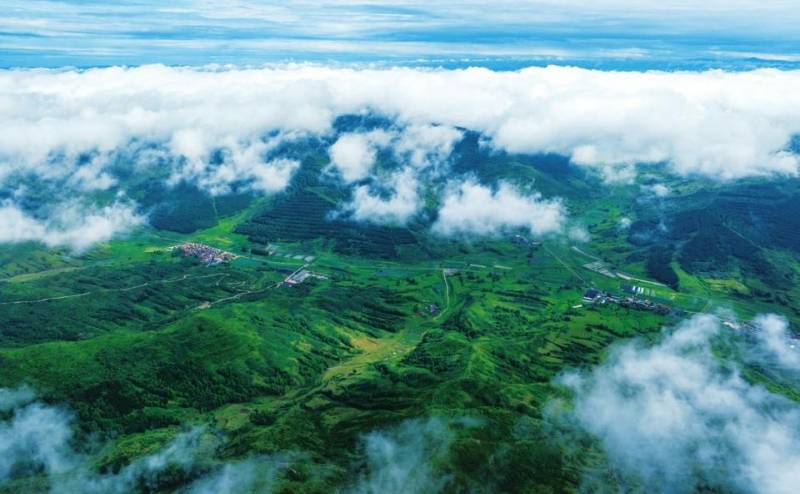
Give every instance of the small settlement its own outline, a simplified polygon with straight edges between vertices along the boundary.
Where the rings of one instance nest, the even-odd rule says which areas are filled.
[[[185,243],[171,248],[172,253],[188,257],[195,257],[207,265],[215,265],[230,261],[236,258],[235,254],[203,244],[197,243]]]
[[[630,287],[623,285],[623,291],[627,293],[632,293],[632,295],[626,296],[621,296],[602,291],[595,289],[589,289],[584,294],[582,300],[586,303],[602,305],[607,304],[615,304],[624,307],[638,310],[649,311],[661,314],[667,314],[671,311],[670,307],[664,304],[654,302],[648,299],[638,297],[637,295],[644,292],[636,289],[639,287]]]

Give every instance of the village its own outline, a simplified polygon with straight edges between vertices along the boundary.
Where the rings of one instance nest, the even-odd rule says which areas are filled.
[[[209,266],[224,263],[236,259],[236,255],[232,253],[204,244],[190,242],[174,246],[170,249],[173,254],[181,255],[185,257],[193,257],[197,258],[202,262]]]
[[[593,288],[586,291],[581,299],[586,303],[599,305],[610,304],[615,304],[623,307],[646,311],[654,312],[658,314],[667,314],[671,312],[671,308],[667,305],[655,302],[649,299],[641,298],[637,296],[645,293],[643,288],[630,285],[622,285],[622,291],[628,294],[627,296],[621,296]]]

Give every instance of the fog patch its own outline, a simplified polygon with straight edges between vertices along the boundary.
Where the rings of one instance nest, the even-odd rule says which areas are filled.
[[[755,493],[793,493],[800,484],[800,405],[743,378],[737,365],[720,361],[712,352],[712,340],[721,333],[720,319],[707,315],[700,315],[687,320],[672,331],[665,332],[662,341],[650,347],[638,341],[625,344],[613,350],[605,362],[589,371],[564,374],[557,381],[574,393],[573,408],[550,407],[567,415],[566,419],[599,440],[613,467],[642,481],[648,491],[671,493],[692,492],[702,485]],[[757,348],[778,348],[771,353],[778,359],[786,342],[783,323],[770,315],[757,322],[762,328],[772,327],[771,331],[756,342]]]
[[[433,418],[425,420],[417,419],[405,421],[396,427],[385,430],[371,432],[363,437],[361,443],[366,460],[364,471],[353,486],[344,490],[345,494],[401,494],[421,492],[434,494],[443,490],[450,481],[450,476],[438,472],[437,468],[445,460],[455,436],[443,419]]]
[[[24,385],[14,389],[4,388],[0,388],[0,412],[6,412],[31,402],[35,399],[35,394],[32,388]]]
[[[194,482],[187,488],[181,491],[187,494],[219,494],[228,493],[232,494],[248,492],[269,493],[275,491],[277,479],[297,458],[287,455],[276,455],[274,456],[253,458],[225,464],[215,472],[204,477]]]
[[[41,472],[48,476],[62,474],[75,467],[79,460],[69,444],[73,436],[71,427],[73,418],[69,413],[62,409],[31,401],[34,397],[28,388],[21,388],[16,390],[3,389],[0,395],[4,411],[13,413],[8,419],[0,423],[0,485],[17,476]]]
[[[585,227],[581,226],[571,226],[567,231],[567,238],[575,242],[585,243],[591,241],[591,235]]]
[[[108,241],[115,236],[127,232],[145,221],[128,202],[118,201],[103,207],[88,205],[75,201],[49,206],[48,216],[44,218],[36,218],[11,201],[0,202],[0,243],[40,242],[50,247],[65,246],[78,253],[86,250],[95,243]]]
[[[778,368],[778,371],[787,371],[796,378],[800,376],[800,341],[790,332],[788,320],[783,317],[774,314],[760,315],[754,320],[757,330],[754,335],[758,343],[754,349],[746,354],[747,359],[758,364],[771,364]]]
[[[164,483],[186,483],[179,491],[191,494],[219,494],[255,491],[265,493],[272,492],[276,477],[298,458],[290,454],[249,458],[220,465],[209,465],[206,459],[214,452],[215,444],[200,426],[185,430],[156,452],[137,459],[115,472],[103,473],[94,470],[92,456],[74,448],[74,416],[63,408],[36,401],[31,388],[22,387],[15,389],[0,389],[0,411],[9,415],[0,424],[0,487],[33,475],[46,477],[52,494],[95,494],[137,492],[143,488],[151,491],[163,489]]]

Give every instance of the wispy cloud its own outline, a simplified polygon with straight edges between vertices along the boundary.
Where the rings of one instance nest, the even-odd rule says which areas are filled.
[[[402,494],[414,492],[435,494],[443,490],[451,480],[448,475],[436,469],[446,458],[455,435],[450,429],[448,421],[436,417],[426,420],[408,420],[393,428],[371,432],[362,438],[362,447],[366,462],[364,470],[357,481],[342,494]]]
[[[0,412],[4,413],[0,423],[0,488],[17,479],[35,476],[47,484],[51,493],[65,494],[120,493],[174,489],[177,481],[182,484],[179,491],[189,494],[222,494],[246,492],[276,493],[285,471],[297,462],[309,458],[304,453],[288,452],[223,461],[214,460],[214,453],[219,441],[200,426],[177,433],[173,439],[154,452],[140,457],[112,472],[97,472],[91,454],[76,449],[75,418],[67,409],[39,402],[28,387],[14,389],[0,388]],[[452,425],[471,426],[476,422],[466,419],[443,419],[435,418],[406,420],[395,426],[366,433],[361,438],[354,455],[359,461],[352,465],[353,475],[343,481],[339,494],[402,494],[410,492],[438,493],[452,480],[441,468],[447,461],[451,445],[456,436]]]
[[[0,422],[0,487],[7,486],[11,480],[37,475],[48,484],[49,492],[61,494],[93,494],[138,492],[142,487],[151,492],[164,490],[164,474],[181,475],[186,485],[183,491],[191,494],[232,493],[257,491],[267,493],[273,491],[276,477],[298,458],[291,454],[253,457],[229,462],[219,465],[212,461],[214,441],[204,440],[205,431],[200,426],[181,432],[155,452],[138,458],[114,472],[98,473],[93,464],[93,457],[75,448],[75,418],[67,409],[36,401],[33,393],[27,388],[10,389],[0,388],[0,411],[11,413]]]
[[[484,2],[465,0],[432,3],[413,0],[388,3],[377,1],[290,1],[282,2],[179,0],[166,5],[153,0],[120,3],[6,0],[0,3],[5,15],[0,20],[6,64],[47,65],[163,62],[168,63],[256,63],[291,59],[318,60],[334,55],[347,61],[447,56],[466,57],[482,55],[602,59],[633,51],[657,53],[679,59],[706,54],[712,49],[728,58],[735,52],[760,52],[768,50],[763,40],[769,39],[772,51],[778,46],[790,47],[799,40],[795,27],[800,16],[793,2],[780,0],[760,1],[752,0],[693,2],[684,0],[658,1],[617,0],[601,2],[537,0],[494,2],[489,9]],[[266,46],[273,46],[273,52],[260,51]]]
[[[50,247],[65,246],[79,253],[99,242],[105,242],[116,236],[129,231],[134,227],[143,223],[145,219],[137,213],[131,205],[119,202],[101,208],[76,202],[51,205],[54,211],[44,219],[35,218],[11,202],[0,203],[0,243],[41,242]]]

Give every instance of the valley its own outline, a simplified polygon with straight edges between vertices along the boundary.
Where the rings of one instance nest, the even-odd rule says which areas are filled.
[[[357,457],[361,434],[421,416],[475,419],[486,426],[459,430],[449,468],[461,472],[452,485],[457,489],[478,487],[481,473],[468,468],[511,446],[545,448],[555,458],[570,458],[558,443],[540,442],[547,426],[547,403],[562,392],[554,380],[563,370],[598,363],[613,344],[631,338],[649,338],[693,313],[722,310],[732,322],[766,310],[780,311],[796,321],[797,308],[787,305],[798,285],[793,281],[779,285],[769,299],[732,297],[743,290],[760,290],[763,277],[743,282],[684,270],[692,265],[669,260],[680,286],[653,279],[647,244],[629,243],[642,228],[620,229],[617,221],[638,198],[637,187],[619,186],[612,198],[588,198],[580,191],[570,202],[573,218],[587,230],[589,239],[575,240],[557,236],[532,241],[511,233],[492,238],[444,239],[425,233],[423,225],[386,229],[352,223],[332,231],[325,216],[281,213],[281,201],[298,201],[291,208],[321,207],[314,183],[277,201],[258,200],[209,228],[183,233],[145,227],[77,257],[17,267],[0,285],[0,381],[7,386],[32,385],[49,402],[62,404],[75,411],[81,431],[99,430],[114,438],[97,454],[103,469],[129,461],[175,437],[186,424],[210,424],[223,438],[215,457],[227,461],[245,454],[302,451],[311,461],[294,466],[285,492],[322,492],[339,483]],[[528,474],[510,490],[521,492],[543,483],[565,490],[581,482],[577,470],[598,467],[591,455],[535,470],[519,455],[505,459],[502,468]],[[527,168],[541,186],[553,171],[533,162]],[[523,420],[531,425],[523,438],[512,433]],[[176,256],[175,245],[189,253]]]

